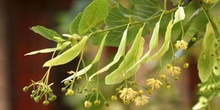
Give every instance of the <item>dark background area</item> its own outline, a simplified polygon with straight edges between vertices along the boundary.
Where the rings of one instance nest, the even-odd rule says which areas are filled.
[[[10,98],[9,109],[12,110],[68,110],[70,109],[63,104],[61,100],[62,95],[58,86],[61,86],[59,79],[63,77],[55,77],[59,72],[63,72],[58,68],[61,71],[57,71],[52,76],[50,80],[56,83],[52,88],[55,90],[55,94],[58,96],[58,100],[55,101],[46,107],[42,104],[36,103],[29,97],[31,91],[28,91],[28,93],[23,93],[22,88],[30,83],[31,79],[36,80],[34,81],[40,80],[46,71],[46,68],[42,68],[43,63],[50,58],[50,54],[46,54],[33,56],[24,56],[24,54],[29,52],[35,50],[41,49],[47,47],[52,47],[53,43],[45,39],[34,33],[29,28],[36,25],[41,25],[53,29],[58,25],[55,19],[55,17],[59,11],[66,11],[70,10],[71,4],[74,3],[74,0],[14,0],[4,0],[5,6],[6,22],[6,28],[7,26],[6,32],[7,38],[6,38],[8,50],[8,68],[9,72],[8,77],[10,79],[6,80],[10,83],[9,98]]]

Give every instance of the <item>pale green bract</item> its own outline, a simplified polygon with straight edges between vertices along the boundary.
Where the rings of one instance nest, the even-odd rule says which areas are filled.
[[[95,73],[91,76],[89,77],[89,81],[90,80],[95,76],[100,74],[106,71],[112,66],[118,62],[123,55],[124,57],[126,46],[127,33],[129,26],[130,25],[128,25],[126,29],[123,33],[123,34],[119,47],[117,52],[112,62],[107,65]]]
[[[208,99],[206,97],[202,96],[200,97],[199,98],[199,102],[195,105],[194,105],[192,109],[195,110],[206,110],[206,109],[208,106]]]
[[[61,65],[65,64],[69,62],[78,56],[80,53],[84,48],[87,41],[89,37],[88,36],[84,36],[86,37],[83,37],[81,41],[77,44],[76,44],[69,49],[63,53],[48,61],[44,63],[43,67],[48,67]]]
[[[214,61],[214,56],[212,55],[215,51],[215,45],[214,47],[215,41],[215,36],[213,28],[210,22],[209,22],[206,27],[206,32],[203,39],[202,51],[200,52],[202,52],[199,57],[198,63],[199,77],[200,78],[202,82],[206,82],[209,78],[213,71]]]
[[[180,21],[185,19],[185,15],[184,8],[181,6],[180,5],[175,13],[174,18],[174,24],[175,24]]]
[[[127,72],[131,71],[142,63],[144,63],[145,61],[145,63],[149,60],[151,51],[158,45],[159,31],[160,26],[160,22],[161,18],[156,24],[154,28],[153,33],[151,37],[151,39],[149,45],[149,50],[146,54],[142,55],[144,56],[142,57],[131,67],[125,72]]]
[[[132,76],[136,73],[139,68],[139,66],[138,66],[131,70],[133,71],[125,72],[136,63],[141,56],[143,51],[144,39],[142,36],[142,31],[143,33],[144,25],[139,31],[136,36],[133,44],[129,51],[127,53],[123,60],[120,64],[119,67],[112,72],[106,76],[105,81],[106,84],[117,84]]]
[[[158,52],[154,54],[151,58],[153,60],[157,60],[163,56],[167,51],[169,48],[171,40],[171,36],[173,24],[173,19],[171,19],[167,27],[165,34],[165,40],[162,46],[158,51]]]
[[[58,50],[62,50],[66,48],[67,46],[71,44],[71,42],[67,41],[63,43],[58,43],[56,48],[47,48],[34,51],[30,52],[25,54],[25,56],[29,55],[33,55],[41,53],[48,53],[53,52]]]
[[[75,77],[80,76],[86,73],[90,70],[92,66],[100,60],[104,46],[108,32],[103,38],[99,49],[96,55],[96,56],[92,62],[92,63],[85,67],[81,70],[70,76],[64,79],[62,82],[68,80],[70,80]]]

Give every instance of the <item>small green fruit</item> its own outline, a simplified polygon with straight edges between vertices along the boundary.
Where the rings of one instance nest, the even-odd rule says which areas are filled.
[[[95,105],[97,106],[101,104],[101,101],[99,100],[95,100],[94,102],[94,106]]]
[[[68,91],[66,93],[67,96],[71,96],[74,95],[74,91],[72,89],[68,89]]]
[[[50,102],[48,100],[44,100],[46,101],[43,101],[43,105],[48,105]]]
[[[29,88],[27,87],[29,86],[25,86],[23,89],[24,92],[27,92]]]

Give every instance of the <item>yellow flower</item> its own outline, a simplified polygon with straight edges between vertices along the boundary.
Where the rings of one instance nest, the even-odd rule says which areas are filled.
[[[174,65],[173,70],[174,75],[178,75],[182,72],[181,71],[180,67],[175,66]]]
[[[181,72],[181,68],[176,66],[171,66],[170,64],[166,64],[168,65],[166,69],[166,73],[171,75],[172,76],[178,76]]]
[[[188,43],[183,40],[179,41],[177,41],[177,43],[175,45],[176,48],[179,49],[186,50],[188,47]]]
[[[142,106],[149,103],[149,97],[144,95],[140,95],[142,96],[137,96],[134,100],[135,105],[138,106]]]
[[[151,87],[152,89],[157,88],[155,89],[159,89],[162,84],[162,82],[156,79],[152,78],[150,78],[149,80],[148,78],[146,85]]]
[[[130,103],[130,101],[134,99],[136,97],[137,93],[136,91],[135,91],[131,88],[122,88],[124,89],[119,91],[120,95],[120,97],[123,101],[125,103]]]

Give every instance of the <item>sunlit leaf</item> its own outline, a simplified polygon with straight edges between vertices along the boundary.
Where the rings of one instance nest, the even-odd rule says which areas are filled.
[[[85,33],[92,28],[101,22],[108,16],[109,10],[109,1],[107,0],[97,0],[93,1],[90,5],[86,7],[84,11],[81,19],[79,23],[79,29],[78,27],[79,34],[83,34]]]
[[[107,65],[95,73],[89,78],[90,80],[95,76],[100,74],[106,71],[112,66],[117,63],[120,59],[125,53],[126,45],[127,31],[128,33],[129,24],[123,34],[123,36],[121,40],[121,42],[119,46],[118,50],[112,62]]]
[[[198,63],[199,77],[202,82],[203,82],[207,81],[212,73],[212,71],[214,63],[214,57],[213,55],[215,51],[215,45],[214,47],[215,41],[215,36],[213,28],[211,24],[212,23],[208,23],[206,27],[206,32],[204,36],[203,41],[202,50],[199,57]]]
[[[63,41],[62,37],[56,32],[50,29],[46,28],[42,26],[35,26],[31,28],[31,30],[38,34],[39,34],[45,38],[49,40],[56,41],[54,42],[59,42]],[[58,37],[61,39],[59,40],[56,38],[54,37]]]
[[[85,46],[86,43],[89,37],[87,36],[85,36],[80,42],[69,49],[65,51],[65,52],[50,60],[44,63],[43,67],[47,67],[61,65],[65,64],[69,62],[78,56]]]
[[[106,84],[115,84],[119,83],[128,78],[132,76],[136,73],[139,68],[139,66],[138,66],[130,71],[129,72],[125,72],[131,67],[132,67],[141,56],[143,51],[144,39],[142,36],[142,34],[144,27],[142,27],[137,34],[133,44],[129,51],[128,52],[119,66],[119,67],[112,72],[108,75],[106,76],[105,81]]]

